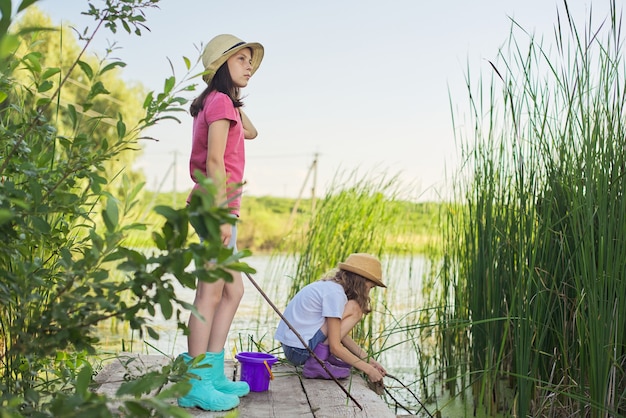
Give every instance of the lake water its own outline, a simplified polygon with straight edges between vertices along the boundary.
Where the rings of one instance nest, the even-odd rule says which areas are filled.
[[[435,357],[428,340],[421,337],[417,327],[419,314],[425,309],[422,293],[423,278],[430,271],[427,259],[420,257],[394,257],[382,261],[385,270],[383,274],[387,289],[377,288],[373,296],[376,300],[372,317],[374,329],[379,331],[382,338],[377,340],[375,349],[385,348],[377,359],[388,371],[413,392],[415,397],[399,383],[388,378],[384,382],[398,401],[414,413],[421,409],[420,403],[426,403],[425,397],[429,396],[427,407],[431,411],[442,408],[443,416],[457,417],[472,416],[471,409],[466,407],[468,400],[448,399],[440,381],[429,376],[422,376],[421,371],[430,364],[420,364],[420,359]],[[235,351],[260,351],[271,352],[283,358],[282,351],[272,337],[280,318],[244,274],[245,294],[233,322],[226,349],[227,357],[234,357]],[[152,327],[160,333],[160,340],[155,340],[146,336],[142,341],[122,332],[104,332],[101,338],[105,349],[119,350],[124,339],[124,348],[129,351],[151,354],[163,353],[172,356],[187,351],[187,341],[174,319],[167,320],[157,314],[153,319]],[[258,271],[252,277],[278,309],[282,312],[287,302],[286,298],[295,272],[295,261],[283,258],[273,259],[269,256],[252,256],[244,260]],[[195,291],[176,285],[176,293],[180,298],[192,304]],[[422,379],[426,382],[428,394],[424,392],[420,383]],[[395,413],[400,415],[409,413],[399,407]],[[189,314],[186,310],[183,314],[183,322],[187,322]],[[430,416],[422,409],[418,416]]]

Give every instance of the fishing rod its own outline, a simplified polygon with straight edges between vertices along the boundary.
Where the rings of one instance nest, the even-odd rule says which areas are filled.
[[[314,352],[308,345],[308,343],[304,341],[303,337],[299,334],[284,316],[267,295],[256,282],[249,273],[245,272],[245,274],[255,288],[259,291],[262,296],[285,323],[289,329],[293,332],[303,345],[329,375],[332,379],[353,402],[361,411],[363,408],[347,390],[334,376],[328,369],[324,363]]]

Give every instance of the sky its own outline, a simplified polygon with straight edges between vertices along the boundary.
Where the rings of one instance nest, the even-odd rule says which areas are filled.
[[[148,28],[140,37],[102,32],[90,50],[102,55],[107,46],[116,43],[115,57],[127,63],[121,75],[130,83],[141,83],[149,90],[161,91],[165,79],[173,74],[180,80],[185,76],[184,56],[196,62],[201,46],[220,33],[230,33],[246,41],[263,43],[265,51],[264,61],[243,92],[246,112],[258,129],[259,137],[247,142],[246,195],[311,198],[315,178],[315,196],[322,196],[330,186],[354,178],[379,179],[397,175],[409,199],[424,201],[445,198],[459,165],[459,147],[454,136],[468,127],[453,126],[452,111],[459,122],[468,111],[466,76],[491,75],[490,62],[509,38],[513,20],[537,38],[552,39],[558,9],[563,14],[563,0],[458,0],[436,1],[402,0],[323,0],[309,1],[265,0],[214,1],[206,0],[161,0],[158,8],[146,11]],[[191,117],[185,113],[180,124],[173,122],[161,123],[146,133],[158,141],[143,141],[144,151],[134,167],[144,170],[149,190],[184,191],[193,187],[187,170],[191,143]],[[94,27],[93,21],[80,14],[88,2],[76,0],[42,0],[37,3],[56,23],[71,24],[78,28]],[[582,22],[592,9],[594,16],[605,17],[609,1],[572,0],[569,6],[575,18]],[[205,87],[199,79],[191,81],[200,84],[198,92]],[[310,170],[317,156],[317,171]]]

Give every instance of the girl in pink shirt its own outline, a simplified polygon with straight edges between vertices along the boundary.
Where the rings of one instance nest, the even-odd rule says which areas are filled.
[[[254,139],[258,132],[242,110],[243,104],[240,97],[240,89],[246,87],[250,78],[259,67],[264,53],[263,45],[256,43],[246,43],[231,34],[217,35],[205,47],[202,58],[205,69],[203,77],[208,86],[192,103],[190,110],[193,117],[193,140],[190,161],[190,174],[196,183],[194,190],[199,187],[195,177],[196,169],[212,179],[218,190],[217,201],[226,203],[233,214],[238,215],[242,191],[237,185],[242,182],[245,163],[244,139]],[[239,272],[231,272],[234,280],[230,283],[220,280],[213,283],[198,282],[194,306],[203,319],[191,314],[189,321],[188,352],[181,355],[188,364],[201,354],[206,355],[199,364],[212,366],[189,370],[200,378],[191,380],[192,388],[188,394],[177,400],[181,407],[198,407],[206,410],[219,411],[232,409],[239,404],[239,397],[249,393],[249,385],[244,381],[232,382],[224,375],[224,349],[228,333],[244,291],[242,277]],[[225,223],[221,228],[221,239],[225,245],[236,248],[237,227]]]

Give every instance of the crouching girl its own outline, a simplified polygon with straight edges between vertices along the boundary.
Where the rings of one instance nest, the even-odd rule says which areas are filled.
[[[335,378],[347,378],[352,366],[367,374],[370,381],[379,382],[386,374],[385,369],[376,361],[368,356],[366,351],[356,344],[349,334],[354,327],[370,310],[370,291],[374,286],[386,287],[382,281],[381,263],[376,257],[363,253],[353,253],[345,261],[338,264],[338,269],[334,275],[327,277],[303,287],[287,305],[284,314],[286,320],[304,340]],[[280,320],[275,335],[276,340],[280,341],[287,360],[295,365],[303,365],[303,375],[307,378],[331,379],[329,375],[284,321]]]

